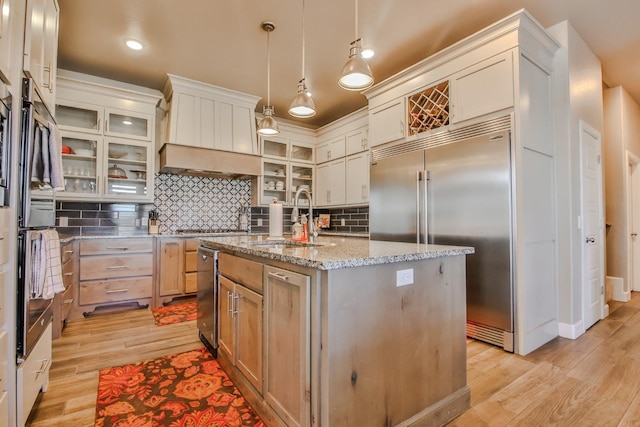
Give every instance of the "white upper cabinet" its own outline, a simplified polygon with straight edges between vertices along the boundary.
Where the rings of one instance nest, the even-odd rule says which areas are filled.
[[[363,152],[346,157],[346,204],[350,205],[357,204],[365,204],[369,202],[369,188],[370,166],[370,156],[369,152]]]
[[[370,111],[369,116],[369,124],[371,141],[370,146],[372,147],[389,142],[405,138],[406,133],[405,110],[405,102],[404,98],[398,98]]]
[[[513,64],[513,51],[508,51],[464,69],[451,77],[451,102],[452,114],[450,118],[451,123],[456,123],[512,107],[514,103]]]
[[[367,151],[369,147],[368,142],[368,128],[366,126],[350,132],[346,134],[346,155],[349,155],[365,151]]]
[[[153,152],[155,137],[155,112],[157,103],[162,97],[158,91],[72,72],[60,70],[56,108],[56,120],[61,131],[63,144],[70,148],[70,153],[62,155],[66,190],[55,195],[59,200],[97,200],[148,202],[153,201],[153,180],[155,169],[155,156]]]
[[[13,62],[14,52],[12,42],[13,27],[16,23],[15,17],[16,15],[16,0],[0,0],[0,79],[7,83],[11,83],[10,79],[12,75],[13,67]]]
[[[316,152],[316,163],[321,163],[333,160],[338,159],[345,156],[346,152],[345,145],[345,137],[346,136],[342,135],[325,142],[320,143],[317,147]]]
[[[23,68],[25,73],[34,80],[47,107],[53,112],[55,97],[55,89],[57,62],[59,7],[56,0],[27,0],[26,26],[25,31]]]
[[[165,134],[159,144],[168,143],[223,150],[249,154],[259,154],[256,131],[255,110],[259,97],[238,92],[168,74],[164,87],[164,92],[168,105],[168,112],[165,125]]]

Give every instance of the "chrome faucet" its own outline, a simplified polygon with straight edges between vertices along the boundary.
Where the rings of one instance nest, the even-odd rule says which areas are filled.
[[[313,208],[311,195],[309,191],[305,188],[301,188],[296,191],[294,198],[294,206],[292,210],[291,217],[291,221],[294,223],[298,221],[299,212],[298,207],[298,199],[301,193],[304,193],[307,198],[309,202],[309,216],[308,220],[309,236],[309,242],[313,244],[315,236],[316,238],[318,234],[313,220]]]

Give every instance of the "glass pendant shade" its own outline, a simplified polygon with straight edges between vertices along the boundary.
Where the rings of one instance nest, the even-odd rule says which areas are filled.
[[[276,121],[273,116],[273,107],[266,105],[263,108],[263,117],[258,126],[257,133],[261,135],[276,135],[280,133],[278,125]]]
[[[313,100],[309,95],[303,78],[298,85],[298,93],[293,99],[291,103],[288,111],[290,115],[295,117],[302,118],[306,118],[314,116],[316,113],[315,104]]]
[[[362,57],[361,53],[360,40],[355,40],[351,45],[349,59],[343,68],[339,84],[343,89],[355,91],[363,90],[373,85],[374,80],[372,71],[367,62]]]

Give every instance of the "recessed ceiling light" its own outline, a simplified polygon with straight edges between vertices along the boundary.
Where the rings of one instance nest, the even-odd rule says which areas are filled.
[[[362,49],[361,54],[363,58],[368,59],[374,56],[375,54],[374,50],[373,49],[369,47],[366,47]]]
[[[140,42],[136,40],[132,39],[127,39],[126,42],[126,44],[130,49],[135,50],[140,50],[143,48],[143,44]]]

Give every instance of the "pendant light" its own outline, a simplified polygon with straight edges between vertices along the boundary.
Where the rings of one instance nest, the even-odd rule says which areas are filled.
[[[258,126],[257,132],[261,135],[276,135],[280,133],[277,122],[273,116],[274,112],[274,109],[270,102],[270,32],[275,29],[274,23],[269,21],[264,21],[261,25],[262,29],[267,32],[267,105],[263,106],[263,117]]]
[[[339,84],[343,89],[355,91],[359,91],[370,87],[374,81],[371,69],[362,56],[361,38],[358,37],[358,0],[355,0],[355,39],[350,45],[350,52],[349,59],[343,68],[341,76],[339,80]]]
[[[291,102],[288,112],[292,116],[300,118],[306,118],[314,116],[316,113],[314,102],[308,92],[305,81],[305,22],[304,18],[305,12],[305,0],[302,0],[302,78],[298,84],[298,92]]]

